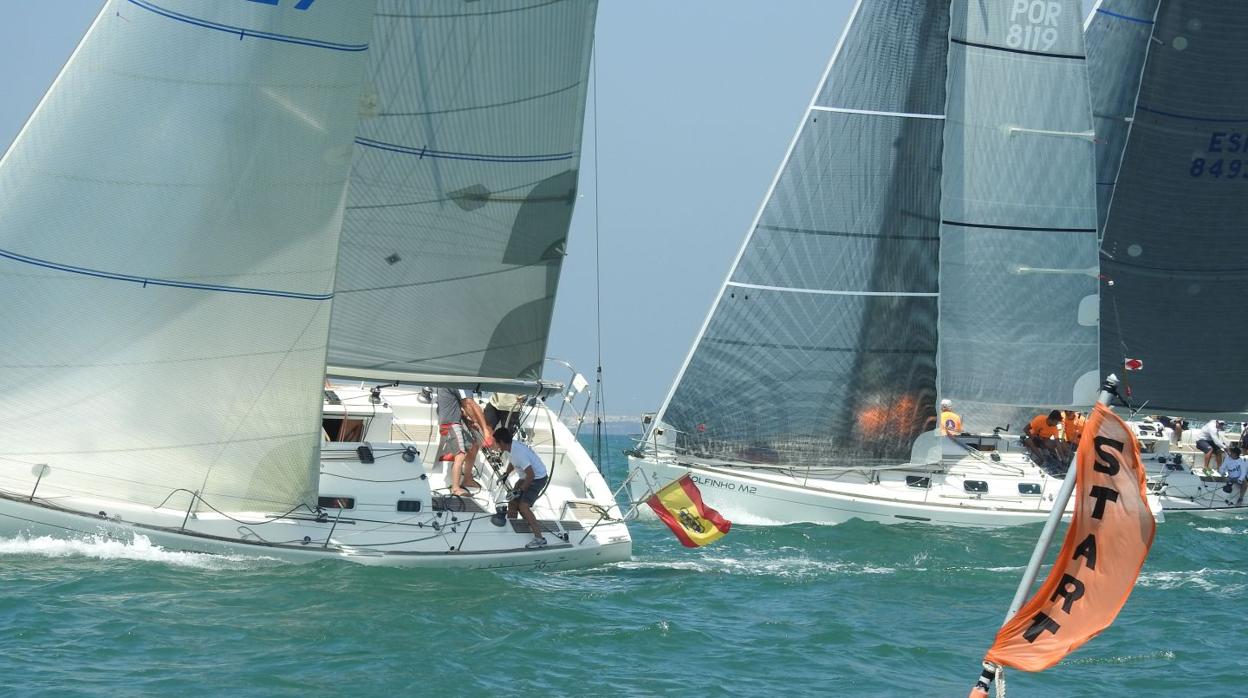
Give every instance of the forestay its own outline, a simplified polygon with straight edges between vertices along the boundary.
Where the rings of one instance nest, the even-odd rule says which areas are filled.
[[[40,491],[74,492],[157,505],[178,488],[197,493],[220,510],[281,511],[315,499],[320,431],[321,385],[337,243],[373,7],[371,2],[197,2],[190,0],[110,0],[0,164],[0,290],[6,301],[0,349],[0,487],[27,493],[46,463]],[[187,508],[192,497],[180,493],[168,505]]]
[[[1010,0],[1006,2],[953,2],[948,75],[948,115],[945,131],[940,262],[940,397],[952,399],[969,431],[986,431],[998,426],[1020,430],[1027,418],[1056,407],[1090,405],[1096,397],[1098,360],[1096,234],[1093,137],[1080,9],[1077,0]]]
[[[1181,414],[1200,412],[1236,415],[1248,412],[1248,369],[1242,360],[1242,347],[1248,344],[1248,327],[1237,319],[1238,307],[1248,295],[1248,248],[1243,244],[1248,224],[1248,60],[1243,38],[1248,35],[1248,4],[1215,0],[1163,1],[1157,11],[1132,122],[1105,227],[1102,248],[1102,270],[1115,284],[1102,295],[1102,365],[1116,371],[1127,357],[1144,360],[1144,370],[1128,376],[1136,401],[1147,401],[1149,412]],[[1120,89],[1111,82],[1096,85],[1097,92]],[[1095,34],[1109,29],[1094,22],[1089,31]],[[1116,66],[1105,67],[1106,77],[1121,71]]]
[[[915,437],[935,425],[939,183],[949,2],[892,0],[859,3],[729,276],[658,418],[666,435],[687,452],[739,462],[774,462],[792,465],[870,465],[908,462]]]
[[[569,224],[577,194],[577,178],[596,2],[583,0],[510,0],[491,2],[380,0],[376,18],[363,113],[356,144],[348,209],[344,223],[328,362],[330,367],[491,378],[539,378]]]

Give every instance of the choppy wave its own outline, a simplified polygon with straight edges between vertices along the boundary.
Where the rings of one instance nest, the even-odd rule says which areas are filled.
[[[159,563],[174,566],[214,570],[225,569],[234,569],[281,562],[272,558],[268,558],[188,552],[168,550],[154,544],[146,536],[136,535],[132,540],[126,541],[97,536],[87,538],[21,537],[0,539],[0,556],[41,556],[51,558],[82,557],[104,560],[127,560]]]
[[[1229,585],[1224,581],[1214,581],[1220,576],[1234,576],[1241,577],[1248,574],[1244,570],[1203,568],[1198,570],[1176,570],[1144,572],[1138,577],[1137,585],[1143,587],[1153,587],[1161,589],[1175,589],[1186,586],[1192,586],[1208,591],[1226,591],[1231,588],[1238,589],[1243,586],[1239,584]]]

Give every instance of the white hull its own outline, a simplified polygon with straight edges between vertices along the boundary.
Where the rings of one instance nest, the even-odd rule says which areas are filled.
[[[1181,443],[1174,443],[1169,429],[1164,429],[1158,424],[1131,422],[1141,443],[1142,456],[1149,474],[1150,488],[1157,496],[1166,512],[1212,516],[1248,514],[1248,506],[1237,504],[1237,492],[1224,493],[1225,478],[1213,472],[1206,474],[1203,469],[1204,455],[1194,447],[1195,430],[1187,430]],[[1210,468],[1215,467],[1211,460]]]
[[[1045,521],[1062,481],[1050,476],[1015,453],[1002,452],[1002,461],[983,462],[988,459],[947,454],[939,470],[910,469],[843,471],[834,478],[807,476],[801,468],[780,469],[773,467],[759,469],[701,463],[687,458],[630,457],[630,466],[637,471],[631,482],[635,499],[642,499],[655,489],[687,473],[696,481],[706,504],[733,522],[750,525],[783,525],[797,523],[838,524],[857,519],[885,524],[920,523],[943,526],[1001,527]],[[1155,497],[1148,498],[1151,508],[1160,520],[1162,511]],[[971,489],[987,488],[985,492],[967,492]],[[929,486],[918,486],[925,477]],[[1068,507],[1067,516],[1073,511],[1073,501]]]
[[[322,511],[219,513],[187,492],[175,492],[163,503],[138,503],[99,499],[83,493],[57,489],[55,465],[36,485],[0,475],[0,536],[99,537],[129,541],[140,535],[169,550],[263,557],[295,562],[337,559],[365,564],[407,567],[496,569],[515,568],[566,569],[626,560],[631,556],[631,539],[610,491],[589,457],[542,404],[528,415],[535,435],[540,421],[549,451],[537,450],[553,466],[550,486],[533,507],[549,545],[535,550],[524,547],[534,537],[526,525],[507,521],[500,527],[490,521],[497,505],[505,503],[506,485],[497,481],[494,470],[481,458],[476,469],[484,488],[470,499],[445,498],[447,464],[435,462],[437,426],[416,420],[406,424],[409,431],[421,431],[425,438],[404,443],[371,443],[372,464],[357,452],[362,443],[327,443],[322,451],[320,490]],[[326,407],[326,415],[367,416],[366,435],[387,438],[392,424],[389,406],[369,404],[366,393],[338,387],[343,405]],[[403,460],[409,445],[419,450],[421,457]],[[364,408],[356,404],[362,394]]]

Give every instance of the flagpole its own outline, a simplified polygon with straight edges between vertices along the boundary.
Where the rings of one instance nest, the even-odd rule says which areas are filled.
[[[1072,457],[1067,472],[1068,476],[1064,478],[1047,520],[1003,622],[1007,622],[1018,612],[1028,595],[1034,583],[1045,555],[1068,504],[1076,483],[1075,471],[1078,454],[1076,448],[1076,452]],[[1096,402],[1108,406],[1116,392],[1118,379],[1113,373],[1106,378]]]
[[[1068,504],[1076,483],[1077,462],[1078,452],[1076,448],[1052,508],[1002,624],[1008,623],[1017,613],[1026,599],[1038,575],[1041,564]],[[1116,375],[1110,373],[1102,386],[1097,402],[1108,407],[1113,397],[1117,394],[1117,387],[1119,380]],[[985,696],[988,687],[996,677],[999,667],[984,661],[982,676],[976,684],[976,689],[982,691]],[[974,689],[971,695],[975,695]]]

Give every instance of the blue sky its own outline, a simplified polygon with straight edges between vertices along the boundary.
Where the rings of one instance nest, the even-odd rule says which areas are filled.
[[[594,165],[592,104],[587,116],[580,201],[574,218],[548,353],[573,363],[592,380],[596,360],[594,258],[595,169],[598,182],[598,227],[601,238],[602,334],[606,402],[609,413],[627,415],[658,408],[726,274],[841,33],[852,0],[601,0],[596,34],[598,63],[598,164]],[[4,75],[5,98],[0,103],[0,144],[7,147],[102,5],[101,0],[7,0],[0,30],[0,74]]]

